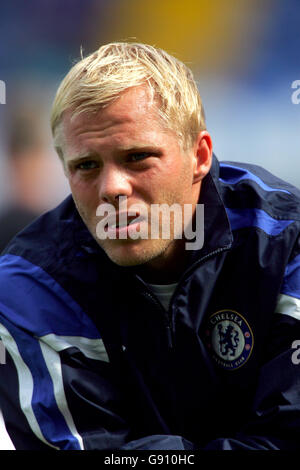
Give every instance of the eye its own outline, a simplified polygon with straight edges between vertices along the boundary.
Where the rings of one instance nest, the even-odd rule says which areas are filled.
[[[129,157],[131,161],[136,162],[143,160],[152,155],[150,152],[137,152],[130,154],[130,156]]]
[[[89,170],[93,169],[98,168],[98,163],[96,161],[92,160],[86,160],[76,165],[76,169],[83,170]]]

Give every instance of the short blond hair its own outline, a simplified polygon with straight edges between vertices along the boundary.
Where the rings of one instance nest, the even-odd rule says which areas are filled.
[[[149,45],[137,43],[117,42],[101,46],[98,50],[80,61],[74,65],[63,80],[58,89],[53,103],[51,117],[51,125],[53,136],[57,127],[61,122],[65,110],[72,109],[75,115],[85,111],[90,112],[95,111],[110,104],[124,91],[132,87],[148,84],[153,98],[159,102],[158,111],[165,127],[174,131],[181,140],[184,147],[188,148],[193,144],[199,132],[206,129],[204,113],[201,98],[191,71],[186,65],[163,50]]]

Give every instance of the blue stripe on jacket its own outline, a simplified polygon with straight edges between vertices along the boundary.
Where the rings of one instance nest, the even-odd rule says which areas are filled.
[[[20,327],[31,332],[35,335],[40,337],[52,333],[65,336],[79,336],[89,338],[100,338],[100,335],[94,324],[90,318],[74,300],[52,277],[41,268],[18,256],[7,254],[0,258],[0,311],[5,314],[7,310],[11,321]]]
[[[282,286],[281,293],[300,299],[300,253],[288,264],[285,271],[284,280]]]
[[[283,192],[288,194],[292,194],[290,192],[284,189],[280,188],[275,188],[268,185],[256,175],[248,170],[244,168],[233,165],[231,165],[221,162],[220,164],[220,168],[222,175],[220,179],[223,183],[228,184],[236,184],[244,180],[249,180],[254,182],[260,186],[264,190],[269,192],[274,191]]]
[[[226,208],[226,211],[229,218],[232,230],[253,227],[259,228],[269,235],[275,236],[282,232],[284,229],[294,222],[293,220],[281,220],[275,219],[268,214],[263,210],[257,208],[235,209],[230,208]]]
[[[0,322],[8,331],[18,347],[18,353],[28,368],[31,376],[31,380],[26,379],[26,387],[24,380],[24,372],[19,378],[19,394],[32,394],[32,397],[28,396],[28,401],[30,401],[33,413],[44,438],[53,445],[62,450],[80,450],[80,445],[77,438],[71,432],[57,404],[52,380],[45,362],[38,339],[32,337],[32,336],[18,328],[0,314]],[[26,416],[32,415],[29,409],[23,410]],[[32,431],[37,432],[35,425]],[[17,359],[12,355],[13,360]]]

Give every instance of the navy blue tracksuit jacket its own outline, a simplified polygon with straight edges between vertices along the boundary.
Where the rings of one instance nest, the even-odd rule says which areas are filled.
[[[213,167],[203,182],[199,204],[204,204],[204,245],[201,249],[187,252],[187,264],[166,311],[144,281],[137,276],[133,268],[120,267],[111,262],[84,226],[70,196],[54,210],[40,217],[13,240],[0,258],[0,335],[6,350],[6,363],[0,365],[0,404],[8,431],[17,449],[298,449],[300,444],[300,194],[298,190],[259,167],[231,162],[219,162],[214,158]]]

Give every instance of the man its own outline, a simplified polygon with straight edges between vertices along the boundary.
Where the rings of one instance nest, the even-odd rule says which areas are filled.
[[[1,366],[0,402],[8,431],[17,449],[297,449],[300,426],[300,381],[297,348],[300,337],[300,224],[299,191],[261,168],[245,164],[218,162],[212,151],[212,140],[206,129],[200,96],[190,71],[180,62],[163,51],[141,44],[114,43],[106,45],[74,66],[61,84],[53,104],[52,125],[55,145],[73,193],[58,208],[44,215],[16,238],[1,256],[0,333],[7,352],[6,364]],[[167,212],[154,212],[158,207],[171,209]]]

